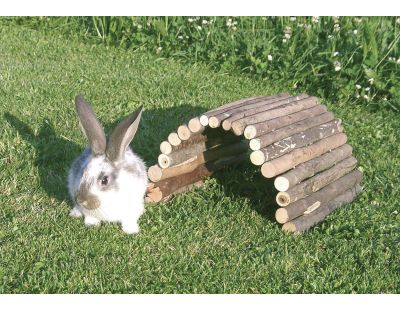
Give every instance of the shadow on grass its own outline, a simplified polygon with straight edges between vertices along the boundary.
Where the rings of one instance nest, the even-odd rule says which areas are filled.
[[[9,113],[4,113],[5,118],[8,122],[35,150],[35,165],[38,169],[40,181],[40,185],[47,194],[61,202],[69,199],[67,188],[67,172],[72,162],[85,147],[62,137],[57,134],[51,121],[47,118],[43,119],[38,132],[34,133],[28,124]],[[248,198],[253,209],[269,219],[273,220],[275,209],[275,197],[276,193],[272,181],[263,178],[258,167],[254,166],[249,161],[218,171],[212,176],[221,184],[226,195],[232,197],[243,197]],[[185,105],[179,107],[144,110],[139,130],[133,141],[132,146],[135,152],[144,159],[148,166],[157,163],[160,142],[167,139],[168,134],[176,130],[179,125],[183,124],[195,116],[207,110],[203,108]],[[108,133],[118,124],[119,120],[104,125],[105,131]],[[74,130],[80,131],[78,126]]]

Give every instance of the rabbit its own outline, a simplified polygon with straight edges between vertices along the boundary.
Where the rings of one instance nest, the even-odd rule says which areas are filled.
[[[144,212],[144,197],[148,183],[147,170],[144,161],[135,154],[129,146],[137,130],[143,110],[143,106],[125,118],[112,132],[107,141],[104,131],[91,106],[82,96],[77,96],[75,102],[77,113],[79,117],[81,130],[87,138],[90,146],[85,149],[73,162],[68,174],[68,190],[74,205],[69,214],[73,217],[79,217],[84,216],[85,225],[99,225],[101,221],[121,223],[122,229],[126,234],[134,234],[139,232],[138,220]]]

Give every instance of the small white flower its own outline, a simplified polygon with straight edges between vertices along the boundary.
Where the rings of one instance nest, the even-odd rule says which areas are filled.
[[[188,22],[191,23],[195,20],[191,18],[188,18]]]
[[[296,21],[296,17],[295,16],[291,16],[290,19],[290,21],[293,21],[291,22]]]
[[[306,31],[310,30],[312,26],[310,25],[312,24],[306,24],[305,23],[304,28]]]
[[[396,62],[398,64],[400,64],[400,58],[398,58]]]
[[[158,48],[157,46],[156,52],[159,53],[161,52],[162,48],[160,45]]]
[[[361,89],[363,87],[361,85],[357,84],[355,85],[357,89]]]
[[[356,98],[360,98],[360,95],[358,94],[357,93]]]
[[[198,25],[196,28],[200,31],[202,28],[202,27]]]
[[[333,53],[334,58],[335,57],[339,55],[339,52],[337,51]]]
[[[365,90],[365,91],[369,92],[370,91],[370,87],[366,87]]]
[[[287,39],[290,39],[291,37],[292,36],[288,33],[285,33],[284,37]]]
[[[189,36],[186,35],[186,37],[185,35],[186,39],[189,39]]]
[[[387,97],[384,97],[383,100],[386,101],[387,101]]]
[[[202,24],[204,25],[208,24],[208,21],[206,20],[202,20]]]
[[[395,59],[394,57],[389,57],[388,59],[389,61],[393,61],[394,63]]]
[[[400,24],[400,18],[397,18],[396,21],[397,24]]]
[[[303,28],[304,26],[304,24],[302,23],[298,23],[297,25],[298,27]]]
[[[353,32],[356,36],[358,32],[358,30],[356,29],[354,29]]]
[[[283,38],[282,42],[285,43],[287,42],[287,39],[285,38]]]
[[[312,19],[313,24],[314,23],[318,23],[319,21],[319,16],[313,16]]]
[[[338,24],[334,24],[334,30],[335,32],[339,32],[340,30],[340,25]]]
[[[142,25],[140,24],[138,24],[137,27],[138,29],[142,29]]]
[[[374,78],[371,78],[367,81],[372,85],[374,81]]]
[[[354,18],[353,21],[358,24],[362,22],[362,18]]]
[[[368,95],[364,95],[363,98],[367,100],[369,100],[369,96]]]
[[[332,39],[334,37],[332,35],[328,35],[328,39]]]
[[[182,40],[184,38],[182,37],[184,36],[180,35],[179,34],[178,39]]]
[[[339,16],[333,16],[333,19],[335,23],[338,23],[339,21]]]
[[[269,54],[267,57],[268,60],[271,61],[272,61],[273,58],[272,55]]]
[[[222,57],[226,57],[227,55],[228,54],[224,53],[223,52]]]
[[[340,71],[341,69],[341,63],[337,61],[334,62],[334,67],[335,71]]]

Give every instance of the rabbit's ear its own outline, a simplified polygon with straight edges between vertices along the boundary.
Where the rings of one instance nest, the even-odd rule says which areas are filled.
[[[109,139],[107,143],[106,152],[107,157],[112,161],[116,162],[122,160],[127,147],[135,136],[140,120],[143,109],[143,106],[140,106],[137,110],[123,120],[119,124],[112,132]]]
[[[101,155],[105,153],[106,145],[106,139],[104,131],[93,110],[90,104],[86,102],[82,96],[78,95],[75,100],[76,108],[79,117],[81,130],[87,138],[90,144],[93,155]]]

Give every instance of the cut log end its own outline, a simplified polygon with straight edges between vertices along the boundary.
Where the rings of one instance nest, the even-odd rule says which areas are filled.
[[[283,224],[288,222],[289,220],[289,216],[287,210],[284,208],[280,208],[276,210],[275,217],[278,223]]]
[[[242,135],[244,131],[244,125],[240,122],[239,122],[236,121],[231,124],[231,129],[234,134],[238,136]]]
[[[220,126],[220,122],[217,117],[213,116],[211,117],[210,117],[208,121],[208,125],[212,128],[216,128]]]
[[[225,131],[229,131],[231,129],[231,125],[232,125],[231,121],[227,120],[224,120],[222,123],[222,127]]]
[[[250,149],[254,151],[260,150],[261,146],[261,142],[260,139],[256,138],[255,139],[251,139],[249,143]]]
[[[282,230],[286,232],[293,233],[297,232],[297,229],[295,224],[291,222],[289,222],[285,223],[282,227]]]
[[[181,144],[181,140],[178,135],[177,133],[173,132],[171,133],[170,133],[168,137],[168,141],[171,145],[176,146],[180,145]]]
[[[274,185],[277,190],[283,192],[287,191],[289,189],[290,183],[289,185],[289,180],[287,178],[280,176],[274,180]]]
[[[255,151],[253,151],[250,156],[250,159],[253,164],[256,165],[260,166],[261,165],[265,162],[265,156],[263,152],[259,150]]]
[[[279,192],[276,197],[276,201],[279,206],[284,207],[289,205],[291,201],[290,196],[288,193],[284,192]]]
[[[204,126],[200,123],[200,119],[196,117],[196,118],[191,119],[188,124],[188,126],[191,132],[194,133],[199,133],[203,131],[204,130]]]
[[[153,165],[155,166],[151,166],[148,170],[148,175],[149,179],[153,182],[158,182],[162,177],[162,169],[157,165]]]
[[[147,197],[148,198],[147,201],[152,202],[160,202],[163,198],[163,194],[159,187],[155,187],[157,188],[153,188],[152,190],[148,192]]]
[[[172,145],[167,141],[163,141],[160,145],[160,149],[161,153],[168,155],[169,154],[172,152]]]
[[[265,162],[262,166],[261,169],[262,175],[267,178],[271,178],[275,176],[276,175],[275,171],[275,167],[273,163],[269,162]]]
[[[171,162],[170,163],[170,159],[167,155],[163,154],[160,154],[158,158],[158,163],[161,168],[166,168],[170,166]]]
[[[200,115],[200,121],[201,125],[206,126],[208,126],[209,119],[206,115],[202,115],[201,117]]]
[[[244,131],[244,135],[246,139],[252,139],[256,137],[257,132],[256,128],[252,125],[250,125],[246,127]]]
[[[182,125],[178,127],[177,133],[179,138],[184,141],[189,139],[191,136],[191,132],[188,126],[186,125]]]

